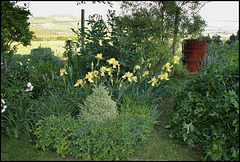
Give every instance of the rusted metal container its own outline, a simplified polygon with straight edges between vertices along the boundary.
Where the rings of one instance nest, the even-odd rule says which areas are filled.
[[[183,60],[183,64],[186,65],[187,68],[189,72],[189,74],[194,74],[199,71],[202,65],[203,60],[205,56],[207,49],[207,44],[206,40],[202,39],[189,39],[184,41],[182,45]]]

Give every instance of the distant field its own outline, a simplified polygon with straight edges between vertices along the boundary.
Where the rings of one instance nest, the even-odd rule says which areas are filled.
[[[76,36],[77,35],[72,32],[71,28],[78,29],[79,25],[80,19],[74,16],[68,15],[54,15],[50,16],[46,16],[32,17],[29,20],[30,24],[30,30],[34,32],[36,37],[32,40],[31,45],[25,47],[21,45],[18,46],[17,54],[27,55],[30,54],[31,50],[39,47],[39,46],[43,47],[47,47],[51,48],[54,53],[55,56],[62,56],[65,50],[63,48],[66,40],[76,40]],[[237,32],[238,31],[230,30],[226,31],[224,30],[216,29],[212,28],[211,30],[208,30],[202,33],[206,35],[210,34],[210,36],[218,34],[219,35],[221,35],[221,39],[227,40],[232,34],[236,34]],[[86,22],[85,23],[85,27],[87,27],[88,26]],[[14,44],[12,45],[16,44],[18,43],[12,43]]]
[[[54,53],[55,56],[63,57],[62,56],[65,50],[64,48],[63,48],[65,44],[65,41],[32,41],[30,46],[24,47],[23,45],[19,45],[18,48],[16,55],[17,54],[27,55],[30,54],[32,49],[38,48],[39,46],[43,47],[47,47],[51,48]],[[17,44],[18,43],[13,43],[13,45]]]

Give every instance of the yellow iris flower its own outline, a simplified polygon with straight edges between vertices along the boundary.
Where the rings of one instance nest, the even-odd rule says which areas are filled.
[[[158,78],[161,80],[165,80],[163,79],[169,80],[168,75],[168,73],[164,72],[166,73],[162,74],[162,71],[160,75],[158,75]]]
[[[108,71],[108,74],[110,77],[112,70],[111,66],[110,68],[107,68],[106,71]]]
[[[138,65],[136,65],[133,70],[133,72],[135,72],[140,69],[140,66]]]
[[[173,66],[174,65],[170,66],[170,64],[168,61],[163,67],[162,69],[167,68],[165,69],[169,72],[171,72],[171,69]]]
[[[106,61],[110,64],[114,63],[112,62],[115,61],[115,58],[112,58]]]
[[[97,58],[99,60],[103,59],[102,56],[101,52],[100,54],[97,54],[97,56],[94,57]]]
[[[124,76],[122,76],[123,79],[128,78],[128,81],[131,82],[132,82],[132,78],[131,78],[133,74],[134,73],[127,72],[127,74],[126,72]]]
[[[155,86],[155,84],[157,84],[158,79],[155,78],[155,76],[153,76],[152,80],[151,80],[147,83],[153,83],[150,85]]]
[[[104,76],[104,72],[108,69],[106,67],[102,66],[100,69],[101,74],[99,75]]]
[[[80,85],[81,87],[83,84],[83,80],[81,79],[77,81],[77,82],[74,86],[76,87]]]
[[[180,57],[176,56],[174,56],[173,59],[173,63],[175,64],[179,64]]]
[[[149,74],[149,71],[145,71],[143,75],[142,74],[143,77]]]
[[[67,61],[68,58],[66,57],[62,57],[62,61]]]
[[[119,64],[117,60],[114,59],[116,58],[112,58],[106,61],[111,65],[112,64],[114,69],[115,67],[116,69],[116,65],[120,66],[119,65]]]
[[[68,74],[64,68],[61,68],[60,71],[60,76],[65,75],[63,74]]]
[[[62,57],[62,61],[66,61],[68,58],[69,57]]]
[[[92,72],[88,72],[88,74],[86,74],[86,80],[87,78],[89,82],[95,82],[92,80],[93,76]]]
[[[115,60],[112,62],[113,68],[116,68],[116,65],[120,66],[119,65],[119,64],[117,60]]]
[[[97,77],[97,76],[99,72],[96,70],[94,70],[92,74],[94,76],[92,77]]]
[[[137,82],[137,78],[138,77],[134,76],[130,78],[133,79],[131,80]]]

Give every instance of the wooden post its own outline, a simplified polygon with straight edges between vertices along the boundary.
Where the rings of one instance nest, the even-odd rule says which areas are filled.
[[[84,32],[84,26],[85,18],[84,13],[84,9],[82,9],[81,12],[81,31]],[[82,36],[82,48],[84,48],[84,36]]]

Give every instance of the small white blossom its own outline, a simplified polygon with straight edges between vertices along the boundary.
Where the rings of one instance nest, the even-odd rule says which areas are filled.
[[[1,98],[1,102],[5,105],[5,101],[2,99]]]
[[[3,110],[2,108],[1,113],[5,112],[5,111],[7,107],[7,105],[5,105],[5,102],[2,98],[1,101],[1,107],[3,107]]]
[[[33,85],[29,82],[28,82],[27,86],[28,88],[24,91],[28,92],[33,91],[34,86],[31,86]]]
[[[33,85],[29,82],[28,81],[27,87],[31,87]]]

